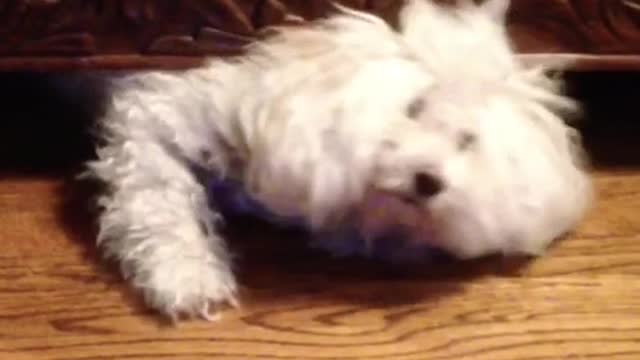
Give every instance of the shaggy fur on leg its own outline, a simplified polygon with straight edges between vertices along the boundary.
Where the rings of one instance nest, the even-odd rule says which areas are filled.
[[[100,199],[101,209],[99,242],[108,254],[121,262],[123,274],[143,293],[149,305],[173,317],[186,313],[210,318],[211,305],[236,302],[236,286],[226,245],[214,225],[221,214],[207,203],[206,190],[198,173],[241,183],[246,193],[279,216],[304,219],[311,229],[323,234],[353,222],[364,234],[375,234],[396,221],[391,210],[380,216],[378,199],[386,198],[414,212],[410,224],[417,238],[464,259],[494,253],[540,254],[552,240],[573,227],[580,220],[591,199],[591,186],[581,164],[579,137],[558,115],[575,109],[575,104],[561,94],[559,84],[544,75],[549,66],[526,68],[514,56],[504,29],[507,0],[490,0],[481,5],[463,1],[456,9],[442,8],[423,0],[410,0],[401,13],[399,30],[394,30],[376,16],[342,8],[331,17],[303,27],[278,29],[274,35],[249,47],[246,55],[232,59],[213,59],[200,68],[180,72],[150,71],[111,77],[110,98],[102,124],[97,160],[89,164],[89,172],[109,186]]]

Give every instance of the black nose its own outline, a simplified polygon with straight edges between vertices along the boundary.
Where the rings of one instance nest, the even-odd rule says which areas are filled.
[[[444,186],[443,182],[435,176],[424,172],[420,172],[415,174],[414,179],[414,189],[417,194],[422,197],[431,197],[437,194],[443,190]]]

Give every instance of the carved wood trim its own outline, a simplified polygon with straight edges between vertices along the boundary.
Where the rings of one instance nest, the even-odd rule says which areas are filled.
[[[298,19],[313,19],[327,14],[331,9],[330,0],[183,0],[0,0],[0,69],[35,69],[170,67],[193,66],[203,55],[225,55],[237,53],[262,29],[268,26]],[[616,63],[613,68],[634,63],[640,54],[640,0],[512,0],[513,4],[509,19],[509,30],[519,51],[526,54],[562,54],[589,61],[590,67],[601,67],[612,61]],[[403,0],[338,0],[345,5],[375,13],[393,23]]]
[[[529,0],[519,1],[515,0],[509,19],[510,32],[519,50],[526,53],[567,53],[620,55],[629,54],[640,54],[640,0]]]

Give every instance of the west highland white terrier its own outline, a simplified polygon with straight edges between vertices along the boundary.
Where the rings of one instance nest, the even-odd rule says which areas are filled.
[[[148,305],[174,318],[189,315],[212,319],[219,305],[236,303],[236,286],[228,249],[218,227],[221,212],[208,201],[206,176],[235,181],[250,196],[278,216],[302,218],[313,232],[330,233],[348,223],[357,225],[364,234],[373,234],[404,216],[387,209],[380,219],[380,198],[411,208],[415,238],[464,259],[491,254],[538,254],[579,221],[592,200],[591,184],[583,166],[579,135],[561,118],[577,106],[561,93],[561,83],[545,75],[558,64],[525,65],[515,56],[506,32],[505,16],[510,3],[506,0],[488,0],[479,5],[465,0],[455,7],[442,7],[425,0],[408,0],[401,12],[397,30],[370,14],[339,7],[333,16],[303,26],[278,28],[271,36],[248,47],[246,54],[232,59],[212,59],[203,67],[181,71],[147,71],[117,75],[110,79],[108,100],[95,161],[89,163],[89,173],[108,186],[101,196],[98,243],[121,264],[123,275],[143,293]]]

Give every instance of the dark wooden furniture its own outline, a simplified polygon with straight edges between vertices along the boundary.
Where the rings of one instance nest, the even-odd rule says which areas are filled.
[[[197,64],[205,54],[223,55],[236,53],[265,26],[284,22],[290,14],[308,20],[324,15],[330,10],[330,0],[91,0],[0,0],[0,70],[47,70],[101,68],[182,67]],[[627,69],[640,68],[640,0],[512,0],[513,4],[509,17],[510,31],[520,52],[537,56],[561,56],[579,59],[578,67],[589,69]],[[342,4],[376,13],[392,23],[403,0],[339,0]]]

